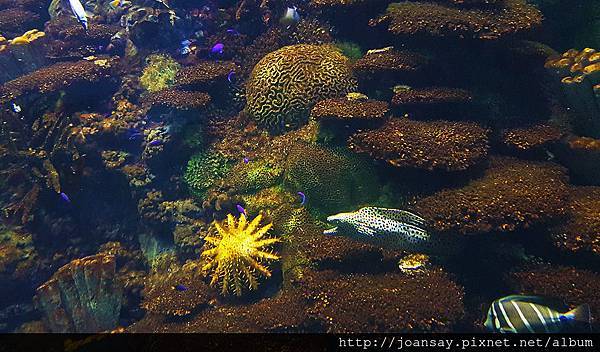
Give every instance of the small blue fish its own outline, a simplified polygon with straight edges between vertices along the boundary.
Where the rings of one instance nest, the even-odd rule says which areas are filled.
[[[236,207],[237,211],[241,214],[246,215],[246,211],[241,205],[237,204]]]
[[[235,77],[235,71],[233,70],[231,70],[227,76],[227,81],[228,79],[229,83],[234,83]]]
[[[158,146],[162,144],[162,141],[157,139],[158,140],[153,140],[148,143],[148,146]]]
[[[306,197],[304,193],[302,192],[297,192],[297,193],[301,198],[301,203],[299,204],[304,205],[306,201]]]
[[[182,291],[186,291],[188,289],[185,285],[179,284],[178,284],[173,287],[176,290],[181,292]]]
[[[13,102],[12,105],[12,110],[16,113],[20,113],[22,110],[22,108],[17,104]]]
[[[64,192],[60,192],[59,194],[60,196],[65,202],[70,203],[71,203],[70,199]]]
[[[591,318],[589,305],[585,304],[565,313],[560,313],[548,306],[548,299],[537,296],[512,295],[493,301],[489,309],[485,325],[489,332],[510,333],[557,333],[563,331],[578,322],[583,323],[589,326]]]
[[[287,8],[284,14],[280,19],[280,23],[283,25],[287,26],[291,26],[297,24],[300,20],[300,16],[298,12],[296,7],[287,7]]]
[[[222,55],[223,53],[224,48],[224,44],[220,43],[218,43],[214,45],[211,50],[211,53],[214,54]]]

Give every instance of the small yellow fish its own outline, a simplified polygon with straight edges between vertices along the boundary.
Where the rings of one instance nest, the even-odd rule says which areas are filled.
[[[346,95],[346,99],[351,101],[364,100],[368,100],[368,96],[364,94],[357,92],[351,92]]]
[[[110,5],[114,8],[116,8],[121,4],[121,0],[112,0],[110,3]]]

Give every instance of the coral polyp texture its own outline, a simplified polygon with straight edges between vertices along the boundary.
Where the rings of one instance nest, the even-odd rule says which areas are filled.
[[[594,187],[590,186],[586,187],[581,186],[572,188],[567,207],[567,214],[568,220],[551,231],[554,243],[559,248],[573,252],[586,252],[600,255],[600,187]]]
[[[443,87],[430,87],[428,88],[414,88],[398,90],[392,98],[392,104],[396,106],[421,106],[445,104],[469,103],[473,98],[471,93],[463,89]]]
[[[600,140],[588,137],[571,136],[566,142],[563,148],[558,149],[556,155],[559,161],[569,169],[570,175],[573,179],[580,183],[590,185],[600,185]]]
[[[175,84],[179,86],[198,88],[204,88],[216,82],[227,82],[228,75],[232,73],[234,74],[240,69],[235,63],[228,61],[222,62],[204,61],[200,63],[192,66],[184,67],[178,71],[175,77]]]
[[[7,102],[24,94],[31,93],[47,93],[68,88],[77,83],[96,83],[103,79],[107,79],[111,77],[112,70],[111,69],[115,59],[97,59],[93,60],[83,60],[75,62],[63,62],[54,64],[40,69],[31,73],[5,83],[4,85],[0,86],[0,102]]]
[[[488,149],[487,130],[474,123],[466,122],[432,121],[428,122],[399,118],[391,120],[379,129],[358,133],[350,137],[348,143],[351,150],[358,153],[365,153],[376,159],[383,160],[394,166],[416,168],[428,170],[463,171],[484,161],[487,155]]]
[[[152,55],[147,58],[148,63],[144,69],[140,78],[140,85],[150,92],[156,92],[170,87],[174,84],[175,78],[180,66],[175,60],[168,56],[162,55]]]
[[[210,103],[211,97],[206,93],[202,92],[175,90],[177,89],[166,89],[150,94],[142,101],[154,107],[159,107],[170,108],[178,110],[189,110],[193,109],[197,110],[205,107]]]
[[[463,296],[463,288],[451,280],[448,275],[439,269],[435,269],[418,276],[409,276],[393,273],[375,275],[361,274],[336,275],[331,271],[307,273],[301,280],[303,284],[305,297],[314,302],[308,312],[324,325],[327,332],[338,333],[357,331],[396,332],[416,331],[425,332],[445,332],[450,330],[464,315]],[[423,304],[424,300],[429,304]]]
[[[257,290],[259,283],[259,277],[271,277],[271,272],[266,263],[280,259],[277,255],[267,248],[281,240],[277,238],[271,238],[265,237],[272,226],[272,222],[261,227],[262,214],[258,214],[251,222],[242,214],[237,220],[232,214],[228,214],[227,220],[222,223],[215,222],[214,226],[218,233],[204,237],[208,247],[202,252],[201,257],[206,263],[201,270],[211,277],[210,286],[220,286],[220,291],[222,295],[234,294],[240,297],[245,290]]]
[[[468,38],[488,40],[496,39],[521,33],[539,27],[542,21],[542,13],[534,6],[529,4],[524,0],[502,0],[493,6],[466,8],[462,8],[430,2],[403,2],[390,4],[385,15],[370,22],[371,26],[386,23],[390,32],[396,35],[407,35],[424,34],[437,37],[449,37]]]
[[[391,48],[385,49],[369,52],[358,60],[353,65],[353,69],[357,76],[362,79],[385,76],[399,77],[408,76],[421,71],[428,64],[428,59],[424,56],[417,53],[406,51],[398,51]]]
[[[321,120],[355,121],[375,121],[382,120],[389,113],[389,105],[387,102],[369,99],[361,100],[354,100],[346,98],[335,98],[320,101],[311,109],[311,117],[318,121]]]
[[[192,194],[200,198],[204,198],[207,190],[216,184],[219,180],[227,175],[231,167],[226,158],[221,153],[214,151],[204,151],[193,155],[188,162],[184,175],[184,180]]]
[[[319,100],[343,96],[356,89],[356,83],[352,75],[348,59],[332,46],[324,45],[323,46],[299,44],[285,47],[268,54],[256,64],[246,85],[246,112],[262,126],[272,130],[284,130],[300,126],[307,121],[310,108]]]
[[[546,69],[558,80],[568,104],[575,110],[576,114],[571,122],[576,129],[578,133],[596,138],[600,138],[600,52],[591,48],[586,48],[580,51],[573,49],[567,51],[559,56],[550,57],[545,64]]]
[[[546,156],[543,152],[557,144],[564,133],[557,127],[546,124],[537,124],[535,125],[505,129],[500,132],[500,141],[504,147],[512,151],[529,154],[538,154]]]
[[[40,16],[36,13],[26,10],[18,8],[9,8],[11,9],[0,10],[0,29],[3,35],[15,36],[28,30],[35,26],[36,23],[40,20]]]
[[[90,332],[109,331],[117,326],[123,297],[123,289],[116,275],[116,258],[112,255],[99,254],[77,259],[62,267],[45,283],[38,288],[35,297],[35,304],[42,313],[46,326],[53,332]]]
[[[495,157],[490,160],[490,165],[481,179],[476,179],[463,188],[442,191],[417,201],[415,208],[418,214],[429,220],[433,230],[441,231],[453,231],[465,234],[484,233],[492,231],[507,232],[543,224],[547,224],[559,219],[565,214],[569,195],[567,171],[556,164],[543,162],[527,162],[516,159]]]

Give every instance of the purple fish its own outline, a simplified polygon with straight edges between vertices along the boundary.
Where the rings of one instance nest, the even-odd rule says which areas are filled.
[[[244,163],[247,164],[249,163],[249,158],[248,157],[244,157],[243,160]]]
[[[223,54],[224,46],[225,45],[221,43],[217,43],[212,47],[211,52],[213,54],[219,54],[219,55]]]
[[[235,71],[233,70],[231,70],[227,76],[227,81],[228,79],[229,83],[234,83],[235,75]]]
[[[178,291],[186,291],[188,288],[185,286],[181,284],[176,284],[178,285],[174,286],[174,289]]]
[[[301,205],[304,205],[306,201],[306,197],[304,193],[302,192],[297,192],[297,193],[301,198]]]
[[[240,214],[246,215],[246,211],[241,205],[238,204],[237,203],[236,208]]]
[[[69,203],[71,202],[69,198],[64,192],[60,192],[59,194],[62,199],[66,202]]]
[[[162,144],[162,141],[157,139],[158,140],[153,140],[148,143],[148,146],[158,146]]]

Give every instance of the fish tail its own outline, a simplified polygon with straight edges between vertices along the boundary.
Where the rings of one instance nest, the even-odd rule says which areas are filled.
[[[564,314],[567,317],[571,320],[578,322],[589,324],[591,324],[591,313],[590,308],[588,304],[584,304],[575,308]]]

